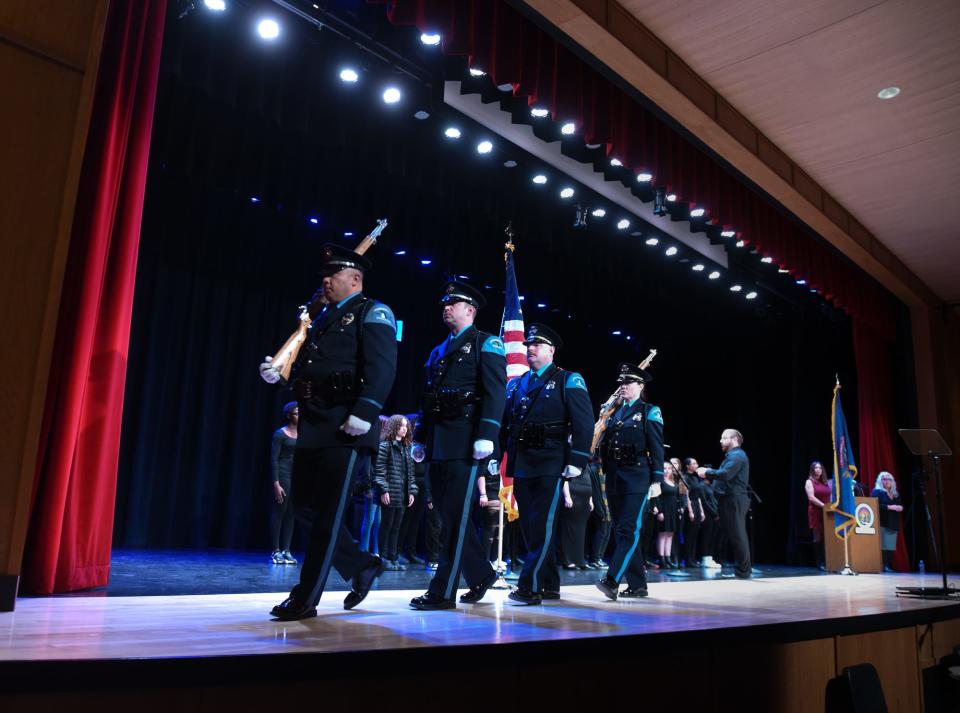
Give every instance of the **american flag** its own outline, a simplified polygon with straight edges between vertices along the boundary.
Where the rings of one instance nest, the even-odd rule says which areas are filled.
[[[505,305],[501,328],[501,336],[506,354],[507,381],[522,375],[529,369],[526,358],[526,348],[523,344],[525,333],[525,328],[515,273],[513,256],[514,246],[510,241],[505,247],[506,274],[505,287]],[[501,483],[499,497],[509,521],[513,521],[519,517],[517,503],[513,493],[513,480],[505,475],[507,458],[505,453],[500,465]]]

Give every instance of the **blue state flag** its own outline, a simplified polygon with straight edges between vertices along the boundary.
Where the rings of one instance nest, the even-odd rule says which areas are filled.
[[[854,459],[853,449],[842,408],[840,396],[840,385],[837,381],[834,392],[832,411],[832,430],[834,459],[833,464],[832,505],[835,510],[835,535],[842,540],[849,530],[856,525],[854,516],[855,502],[853,482],[858,472]]]

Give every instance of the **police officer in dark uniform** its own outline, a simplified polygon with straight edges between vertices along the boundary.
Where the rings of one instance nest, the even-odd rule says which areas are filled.
[[[514,477],[514,491],[520,512],[520,525],[528,550],[516,589],[510,593],[509,599],[526,604],[539,604],[542,599],[559,599],[560,578],[555,549],[556,520],[563,478],[579,477],[588,460],[593,430],[592,408],[584,379],[580,374],[562,369],[554,363],[555,351],[563,346],[560,336],[546,324],[530,324],[525,339],[529,371],[509,383],[501,433],[507,457],[507,475]]]
[[[340,245],[324,245],[322,310],[313,319],[306,342],[298,355],[292,384],[298,400],[300,419],[292,473],[295,507],[313,523],[299,581],[286,600],[272,609],[272,614],[283,621],[313,617],[332,565],[353,587],[344,600],[344,609],[351,609],[364,599],[383,568],[381,558],[362,551],[346,529],[344,519],[354,473],[362,458],[367,458],[377,445],[380,428],[374,427],[393,384],[396,370],[396,323],[390,307],[362,295],[364,272],[372,266],[369,260]],[[269,359],[260,366],[261,377],[270,384],[283,380]]]
[[[652,379],[649,373],[633,364],[621,363],[619,369],[618,406],[609,419],[600,446],[615,524],[616,545],[607,573],[596,585],[609,599],[616,600],[618,596],[636,598],[648,596],[640,534],[644,510],[649,497],[657,497],[663,477],[664,446],[663,441],[663,417],[659,407],[648,403],[642,398],[644,388]],[[628,587],[622,593],[618,587],[625,576]]]
[[[411,600],[411,607],[422,610],[455,608],[454,598],[462,571],[469,589],[459,600],[464,603],[476,603],[496,581],[496,575],[487,558],[487,552],[471,522],[478,474],[495,451],[505,399],[506,361],[503,343],[499,337],[480,331],[473,324],[477,311],[485,305],[485,299],[479,291],[464,282],[449,282],[444,289],[442,318],[449,331],[447,339],[432,351],[425,365],[425,384],[415,440],[424,444],[433,499],[441,517],[441,549],[438,567],[426,593]]]

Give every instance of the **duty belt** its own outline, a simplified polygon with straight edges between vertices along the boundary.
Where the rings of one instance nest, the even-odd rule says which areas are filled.
[[[467,415],[467,407],[481,402],[482,398],[477,392],[452,388],[443,388],[435,392],[426,392],[423,396],[423,417],[429,423],[434,423],[459,419]]]
[[[308,401],[314,398],[319,398],[331,405],[340,405],[356,401],[357,387],[355,373],[347,371],[333,372],[320,380],[313,380],[298,378],[293,381],[293,390],[298,400]]]
[[[569,428],[567,422],[547,422],[535,423],[522,422],[512,424],[510,428],[510,435],[512,439],[526,447],[535,448],[544,448],[548,439],[563,440],[568,436]]]

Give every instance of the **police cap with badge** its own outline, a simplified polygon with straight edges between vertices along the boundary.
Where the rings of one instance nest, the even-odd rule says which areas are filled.
[[[539,323],[533,323],[528,327],[526,336],[523,343],[526,347],[532,344],[544,344],[552,346],[556,349],[560,349],[563,345],[562,340],[557,332],[545,324]]]
[[[653,378],[650,373],[636,365],[631,363],[623,362],[618,367],[618,383],[635,383],[646,384],[652,382]]]
[[[325,277],[331,276],[346,268],[353,268],[363,273],[372,267],[372,262],[367,258],[344,246],[332,243],[328,243],[323,246],[323,264],[321,268],[321,275]]]
[[[465,302],[471,305],[478,310],[486,305],[486,299],[480,291],[465,282],[457,281],[449,281],[444,288],[444,293],[440,301],[441,305],[453,304],[459,302]]]

